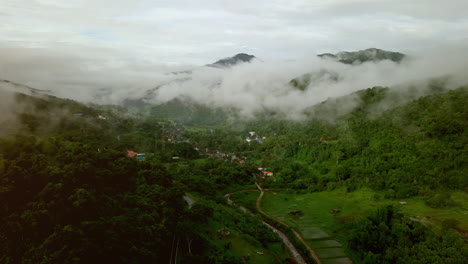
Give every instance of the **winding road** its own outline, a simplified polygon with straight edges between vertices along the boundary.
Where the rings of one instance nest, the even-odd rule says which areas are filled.
[[[286,227],[291,229],[294,234],[299,240],[307,249],[314,260],[316,264],[321,264],[321,261],[315,252],[307,243],[300,234],[289,226],[289,225],[282,221],[268,214],[260,208],[261,201],[264,195],[264,191],[258,183],[254,183],[260,191],[260,195],[257,199],[256,204],[257,211],[259,212],[270,219],[271,219],[277,222]]]
[[[302,237],[301,235],[284,222],[268,214],[262,209],[260,205],[262,199],[264,195],[264,191],[258,183],[255,184],[260,192],[260,194],[256,201],[256,207],[257,211],[266,217],[292,230],[293,233],[297,238],[307,249],[309,253],[317,264],[321,264],[321,261],[313,250]],[[307,264],[307,263],[293,244],[289,239],[283,232],[262,220],[263,223],[280,237],[285,245],[287,247],[295,261],[299,264]],[[253,215],[253,213],[248,210],[244,207],[238,205],[234,203],[231,199],[232,193],[227,193],[225,197],[229,205],[237,206],[241,210],[246,213]],[[243,190],[239,190],[238,192],[248,191],[254,189],[245,189]]]
[[[293,259],[299,264],[307,264],[307,263],[303,258],[299,252],[288,238],[283,232],[272,226],[264,221],[262,221],[264,225],[265,225],[280,237],[283,242],[290,252]],[[253,216],[254,214],[244,207],[236,204],[231,200],[231,197],[232,193],[229,193],[225,195],[228,204],[234,206],[238,207],[240,210]],[[246,189],[237,191],[238,192],[240,192],[252,190],[257,190],[255,189]]]

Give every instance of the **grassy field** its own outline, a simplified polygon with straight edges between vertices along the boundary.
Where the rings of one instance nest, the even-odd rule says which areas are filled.
[[[407,205],[401,207],[403,213],[410,216],[423,221],[425,224],[433,229],[438,233],[441,229],[441,225],[444,220],[453,219],[458,221],[457,228],[464,231],[468,231],[468,194],[464,192],[458,191],[460,192],[453,192],[450,197],[456,202],[456,206],[445,208],[433,208],[429,207],[421,197],[417,197],[410,199],[406,199]]]
[[[267,191],[262,202],[262,208],[276,217],[296,227],[303,232],[306,237],[311,233],[315,233],[315,236],[326,236],[320,233],[316,230],[308,230],[307,227],[314,226],[329,234],[333,233],[335,224],[335,217],[344,215],[349,216],[355,216],[364,215],[373,208],[382,205],[392,203],[389,201],[375,201],[373,197],[375,193],[368,189],[363,189],[349,193],[344,189],[340,189],[330,192],[317,192],[313,193],[297,194],[291,191]],[[301,211],[303,216],[297,217],[287,214],[292,211]],[[328,211],[337,209],[341,211],[337,214],[333,214]],[[318,238],[311,235],[311,238]]]
[[[271,243],[265,248],[255,240],[247,236],[240,234],[236,232],[232,232],[230,235],[220,239],[216,241],[236,254],[238,257],[246,257],[249,259],[249,263],[270,264],[275,263],[284,263],[281,261],[290,256],[287,251],[283,246],[282,242]]]
[[[236,192],[232,194],[231,199],[236,203],[243,206],[248,209],[252,212],[254,213],[256,212],[255,203],[259,195],[259,191],[257,190],[250,190],[248,191],[240,192]],[[252,186],[255,187],[255,186],[256,185]]]
[[[422,197],[415,197],[407,199],[394,200],[382,199],[383,195],[370,189],[365,188],[352,192],[348,192],[344,189],[337,189],[332,191],[297,194],[292,191],[267,191],[262,202],[262,207],[264,210],[294,226],[300,227],[312,224],[318,226],[327,233],[333,233],[335,220],[336,217],[354,217],[368,214],[368,212],[382,205],[394,205],[400,209],[406,215],[414,218],[423,220],[427,226],[439,231],[443,221],[449,219],[454,219],[458,221],[457,228],[464,231],[468,230],[468,194],[461,192],[452,192],[452,198],[458,205],[447,208],[432,208],[427,205]],[[258,192],[243,192],[233,194],[233,200],[238,203],[246,207],[253,207],[258,196]],[[288,212],[299,210],[303,211],[303,216],[299,217],[288,216]],[[329,212],[329,211],[337,208],[341,212],[335,215]],[[401,206],[400,202],[407,202]]]
[[[345,234],[336,233],[336,220],[347,221],[355,217],[366,216],[371,210],[384,205],[393,205],[406,215],[417,221],[421,221],[427,226],[437,232],[441,231],[442,222],[450,218],[458,221],[457,229],[468,231],[468,195],[463,192],[454,192],[451,196],[457,205],[449,208],[430,208],[421,197],[396,200],[384,199],[382,194],[366,188],[360,189],[353,192],[347,192],[344,188],[326,192],[298,193],[288,190],[272,190],[266,191],[261,204],[262,209],[269,214],[285,222],[302,234],[304,238],[317,253],[320,258],[330,262],[337,261],[346,256],[346,252],[341,242],[345,242]],[[250,208],[255,208],[255,202],[258,196],[258,191],[247,191],[233,194],[232,199],[238,204]],[[291,216],[288,212],[297,211],[302,211],[302,216]],[[329,212],[336,209],[341,212],[334,214]],[[399,204],[403,201],[407,204]],[[343,259],[344,263],[348,260]]]
[[[299,231],[308,244],[312,247],[319,257],[324,261],[333,260],[337,258],[343,258],[347,256],[340,242],[335,239],[336,235],[334,232],[335,215],[328,212],[334,209],[345,210],[351,213],[355,213],[352,207],[341,204],[338,200],[328,199],[324,193],[312,193],[297,195],[289,191],[284,192],[268,191],[265,195],[261,205],[266,212],[279,219],[287,223],[295,229]],[[302,216],[293,216],[288,213],[294,211],[301,211]],[[345,263],[350,261],[347,259]]]

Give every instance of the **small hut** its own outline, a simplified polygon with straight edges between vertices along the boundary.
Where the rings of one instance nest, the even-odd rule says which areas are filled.
[[[219,228],[217,232],[223,236],[227,236],[230,235],[230,231],[228,229],[224,228]]]
[[[302,216],[303,212],[302,214],[302,211],[298,210],[297,211],[293,211],[289,212],[289,215],[296,216],[296,217],[301,216]]]

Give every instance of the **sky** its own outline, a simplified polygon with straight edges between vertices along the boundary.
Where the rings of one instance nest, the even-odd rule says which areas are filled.
[[[72,90],[74,98],[85,99],[90,89],[98,90],[113,87],[125,87],[129,90],[155,86],[167,71],[181,70],[198,65],[204,65],[241,52],[252,54],[267,62],[298,61],[313,57],[316,53],[358,50],[373,47],[409,53],[415,51],[468,42],[468,0],[323,0],[319,1],[287,0],[228,1],[224,0],[65,0],[0,0],[0,79],[8,79],[42,89],[51,89],[62,95]]]

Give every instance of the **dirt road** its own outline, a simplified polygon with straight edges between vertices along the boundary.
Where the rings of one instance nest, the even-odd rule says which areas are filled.
[[[264,191],[258,183],[255,183],[257,187],[260,191],[260,194],[256,202],[256,207],[259,212],[265,216],[279,223],[288,228],[290,228],[290,226],[284,222],[268,214],[261,209],[261,201],[264,195]],[[293,229],[291,229],[294,234],[304,246],[308,249],[309,253],[315,261],[317,264],[321,264],[321,262],[319,258],[315,252],[307,243],[300,234]]]

